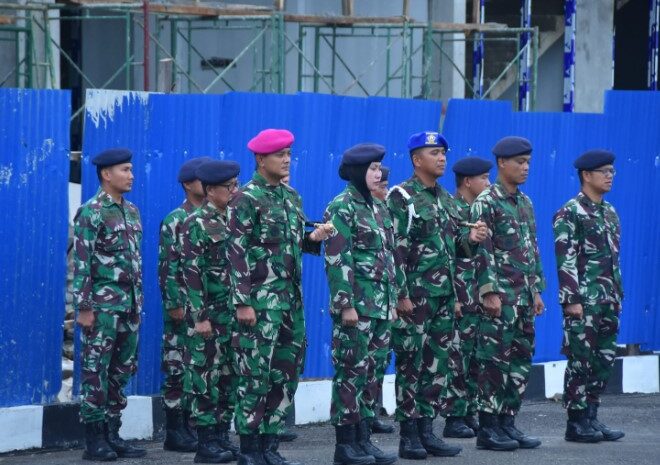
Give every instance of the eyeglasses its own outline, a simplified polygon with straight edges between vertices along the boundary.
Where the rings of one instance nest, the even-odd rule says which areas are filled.
[[[612,168],[608,169],[600,169],[590,170],[593,172],[598,172],[604,175],[605,176],[610,176],[614,177],[616,174],[616,170]]]
[[[230,192],[240,187],[240,183],[238,182],[233,182],[231,183],[225,184],[221,184],[220,186],[224,187]]]

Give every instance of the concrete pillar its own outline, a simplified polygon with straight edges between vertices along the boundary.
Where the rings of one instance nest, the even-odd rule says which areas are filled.
[[[612,54],[613,32],[614,0],[578,0],[576,12],[575,69],[575,112],[602,112],[604,103],[604,92],[613,88]]]
[[[454,67],[446,56],[439,57],[440,52],[436,50],[433,54],[433,61],[435,69],[432,70],[433,80],[437,80],[437,73],[439,73],[440,85],[436,83],[432,84],[431,95],[435,98],[439,98],[445,101],[451,98],[465,98],[465,82],[459,73],[465,74],[465,58],[466,48],[463,33],[444,34],[443,49],[460,70],[460,72]],[[429,0],[429,16],[432,22],[443,22],[466,23],[466,0],[454,0],[450,1],[440,0]],[[438,63],[442,63],[438,71]]]

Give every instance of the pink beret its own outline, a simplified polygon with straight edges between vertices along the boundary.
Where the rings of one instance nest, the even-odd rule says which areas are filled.
[[[274,153],[291,146],[294,141],[294,136],[290,131],[282,129],[265,129],[249,141],[247,146],[249,150],[256,154],[269,154]]]

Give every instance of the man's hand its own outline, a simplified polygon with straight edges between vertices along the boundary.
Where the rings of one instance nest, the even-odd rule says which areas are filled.
[[[540,294],[541,293],[536,293],[534,297],[534,314],[538,316],[542,314],[545,308],[545,306]]]
[[[309,239],[315,242],[318,242],[326,240],[329,237],[335,232],[334,226],[330,223],[326,223],[324,224],[320,224],[308,235]]]
[[[181,307],[177,307],[179,308],[175,308],[168,311],[168,314],[173,320],[178,321],[182,321],[184,317],[184,309]]]
[[[578,304],[569,304],[564,307],[563,311],[566,316],[576,318],[580,318],[580,320],[583,316],[583,308],[581,304],[577,303]]]
[[[94,324],[95,320],[95,316],[93,310],[85,310],[83,311],[79,311],[76,320],[79,326],[83,329],[87,330],[92,328]]]
[[[454,309],[455,318],[462,318],[463,314],[462,313],[462,306],[459,302],[455,302]]]
[[[481,221],[477,221],[474,227],[470,229],[469,240],[473,243],[480,243],[488,237],[488,228],[485,222]]]
[[[398,315],[402,317],[406,317],[411,315],[413,311],[413,304],[409,298],[399,298],[396,309],[397,309]]]
[[[196,333],[200,334],[203,338],[207,339],[211,337],[212,335],[212,328],[211,324],[209,320],[205,320],[200,322],[195,323],[195,329]]]
[[[496,293],[490,293],[483,297],[483,303],[484,309],[489,316],[494,317],[500,317],[501,311],[502,306],[500,296]]]
[[[236,316],[239,323],[244,325],[253,326],[256,324],[256,314],[254,309],[250,306],[238,306],[236,310]]]
[[[353,327],[357,326],[358,322],[358,315],[355,308],[347,308],[343,309],[341,314],[342,320],[342,325],[344,326]]]

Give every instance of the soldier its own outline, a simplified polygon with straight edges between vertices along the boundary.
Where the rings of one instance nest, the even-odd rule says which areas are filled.
[[[165,374],[161,391],[166,415],[166,436],[163,449],[184,452],[196,451],[197,446],[196,439],[189,430],[190,409],[187,403],[183,402],[184,352],[187,330],[187,326],[184,320],[185,293],[181,260],[181,228],[186,218],[195,208],[199,207],[204,199],[201,183],[195,174],[196,168],[205,161],[210,161],[211,157],[198,157],[185,162],[179,170],[178,179],[182,186],[186,199],[181,205],[167,215],[161,223],[159,247],[159,283],[163,305],[163,341],[161,369]]]
[[[80,413],[86,432],[86,446],[82,457],[87,460],[114,460],[118,457],[143,457],[147,451],[126,443],[118,434],[121,423],[121,413],[128,403],[123,391],[130,378],[137,371],[137,356],[138,334],[142,304],[141,248],[142,228],[138,209],[122,196],[132,189],[133,178],[131,160],[132,154],[128,149],[114,148],[100,153],[92,159],[101,185],[95,196],[81,206],[74,219],[74,270],[73,295],[82,337],[81,390],[82,399]]]
[[[475,243],[486,238],[486,230],[483,224],[470,230],[462,226],[451,195],[437,183],[437,179],[445,173],[447,142],[438,132],[426,131],[411,136],[408,145],[414,170],[414,176],[391,190],[388,205],[393,217],[397,254],[405,272],[405,284],[399,291],[397,310],[400,318],[393,325],[392,337],[396,360],[396,395],[397,399],[396,420],[400,422],[400,438],[399,457],[413,459],[424,459],[429,454],[439,456],[454,456],[461,452],[460,447],[447,444],[433,434],[433,420],[442,410],[439,398],[442,394],[448,407],[459,394],[448,391],[452,371],[461,372],[460,353],[456,350],[458,334],[454,327],[454,296],[455,257],[472,255]]]
[[[333,324],[332,341],[332,356],[335,372],[332,385],[331,420],[336,430],[335,465],[390,464],[396,462],[396,455],[383,452],[370,442],[371,422],[374,417],[378,382],[377,373],[386,358],[390,336],[390,319],[395,316],[397,289],[392,222],[384,203],[373,198],[372,194],[381,178],[380,163],[385,153],[384,147],[376,144],[359,144],[344,152],[339,171],[340,177],[350,183],[327,207],[323,220],[336,227],[336,233],[326,241],[325,266],[330,292],[330,306]]]
[[[374,405],[374,416],[371,422],[371,432],[384,434],[393,433],[395,429],[392,425],[388,424],[379,418],[380,413],[382,409],[381,401],[382,397],[382,388],[385,372],[390,363],[391,357],[391,348],[387,346],[387,349],[380,350],[376,355],[376,368],[377,392],[373,394],[373,398],[377,400]],[[375,198],[385,203],[388,191],[390,168],[385,166],[381,165],[381,179],[376,185],[375,190],[370,194]]]
[[[624,433],[607,427],[596,418],[601,395],[609,379],[616,355],[616,343],[623,292],[619,261],[620,223],[614,207],[602,198],[610,191],[615,173],[613,165],[615,154],[605,150],[590,150],[573,162],[581,182],[581,192],[567,203],[555,214],[553,225],[559,282],[559,300],[564,312],[564,337],[562,353],[569,357],[565,375],[563,402],[568,411],[568,419],[565,437],[567,441],[585,442],[612,441],[622,438]]]
[[[475,417],[477,410],[476,399],[479,368],[475,355],[477,337],[481,316],[481,310],[476,293],[476,284],[475,280],[476,264],[474,258],[465,258],[457,257],[455,282],[456,300],[455,310],[456,322],[460,338],[460,351],[462,359],[463,376],[454,378],[453,382],[458,385],[456,391],[465,395],[454,402],[453,410],[447,417],[443,437],[470,438],[476,436],[479,426]],[[470,207],[478,195],[490,185],[489,172],[493,165],[490,161],[475,157],[466,157],[456,162],[453,166],[457,191],[454,197],[461,220],[466,223],[470,218]]]
[[[224,463],[235,459],[239,449],[229,441],[228,432],[233,413],[237,380],[233,367],[232,351],[230,345],[233,311],[230,301],[229,263],[227,259],[227,241],[226,210],[231,197],[237,190],[240,167],[235,161],[209,160],[196,167],[195,175],[200,181],[207,200],[184,221],[182,236],[183,275],[187,291],[187,325],[190,331],[185,363],[185,389],[190,399],[192,416],[197,426],[198,444],[195,463]]]
[[[250,182],[241,188],[231,201],[228,214],[228,258],[233,267],[230,274],[237,324],[232,336],[232,346],[236,352],[239,379],[236,413],[236,427],[240,437],[240,455],[237,463],[243,465],[291,465],[277,452],[283,421],[290,408],[302,367],[304,352],[305,331],[301,283],[303,251],[320,255],[320,242],[328,236],[321,226],[310,233],[303,232],[305,219],[300,196],[295,190],[280,181],[289,174],[293,136],[288,130],[268,129],[261,132],[248,143],[248,149],[254,153],[257,168]]]
[[[498,142],[492,150],[497,160],[498,180],[478,196],[471,208],[472,221],[485,221],[492,235],[478,248],[479,267],[477,271],[478,291],[485,313],[481,323],[477,352],[480,368],[478,401],[480,430],[477,435],[477,447],[492,450],[512,450],[518,448],[535,448],[541,444],[541,440],[526,435],[516,428],[515,421],[529,377],[535,340],[534,317],[543,313],[544,305],[540,295],[545,286],[536,236],[536,224],[531,200],[518,189],[528,178],[532,147],[528,140],[520,137],[505,137]]]

